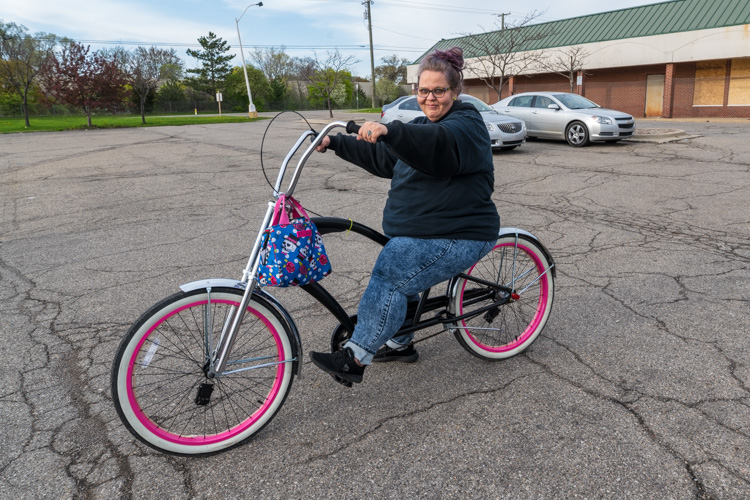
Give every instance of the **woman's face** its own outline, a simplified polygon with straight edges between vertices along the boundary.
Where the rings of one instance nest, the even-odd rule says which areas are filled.
[[[447,114],[451,107],[454,100],[455,95],[452,89],[448,89],[441,97],[437,97],[431,92],[425,97],[417,95],[418,103],[428,119],[434,122],[439,120]],[[440,72],[429,70],[424,70],[419,77],[418,88],[433,90],[438,88],[443,89],[448,88],[449,84],[444,74]]]

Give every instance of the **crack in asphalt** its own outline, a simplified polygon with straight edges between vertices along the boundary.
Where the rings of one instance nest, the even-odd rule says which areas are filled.
[[[515,377],[500,386],[486,389],[470,391],[442,400],[431,402],[423,407],[382,418],[365,431],[356,435],[337,447],[324,453],[312,455],[298,463],[298,465],[308,465],[314,462],[326,459],[345,451],[352,446],[360,442],[367,437],[377,434],[380,429],[393,422],[407,419],[414,416],[426,414],[443,406],[450,405],[459,401],[470,398],[474,396],[492,394],[501,392],[512,385],[516,382],[525,378],[535,375],[534,373],[524,375]]]

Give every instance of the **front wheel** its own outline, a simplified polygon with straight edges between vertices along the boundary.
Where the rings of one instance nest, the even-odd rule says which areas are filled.
[[[590,142],[589,132],[585,124],[579,121],[574,121],[566,128],[566,139],[569,145],[576,147],[582,147],[587,146]]]
[[[506,297],[503,292],[489,287],[482,283],[463,278],[458,279],[452,291],[452,309],[459,316],[501,300],[505,303],[478,315],[458,322],[454,325],[454,334],[461,345],[470,353],[483,359],[496,360],[507,358],[520,353],[529,347],[543,329],[551,311],[554,295],[554,278],[550,264],[544,253],[533,240],[508,234],[499,238],[491,252],[474,265],[466,274],[483,281],[497,283],[512,290]]]
[[[180,455],[204,455],[226,450],[240,444],[261,430],[279,411],[291,388],[297,351],[285,324],[273,306],[255,294],[249,304],[232,348],[225,372],[213,378],[208,377],[209,361],[227,318],[241,304],[243,290],[217,287],[211,290],[203,289],[178,293],[156,304],[133,325],[121,342],[113,366],[111,387],[116,411],[129,431],[145,444],[165,452]]]

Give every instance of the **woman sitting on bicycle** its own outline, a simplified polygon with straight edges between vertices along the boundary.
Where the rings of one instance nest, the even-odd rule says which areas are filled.
[[[412,342],[413,334],[392,338],[405,321],[408,302],[418,300],[419,293],[468,269],[491,250],[498,236],[500,222],[496,207],[491,198],[494,187],[494,168],[489,135],[480,113],[471,105],[457,100],[462,90],[464,62],[462,49],[455,47],[444,52],[437,50],[425,56],[418,69],[417,101],[425,115],[406,124],[395,121],[387,125],[366,121],[356,137],[341,135],[326,137],[318,148],[321,153],[330,148],[340,157],[380,177],[392,179],[383,215],[383,230],[391,239],[383,248],[376,262],[368,285],[359,304],[357,324],[352,336],[342,350],[331,353],[311,352],[311,359],[320,369],[351,382],[362,382],[364,368],[374,361],[416,361],[418,356]]]

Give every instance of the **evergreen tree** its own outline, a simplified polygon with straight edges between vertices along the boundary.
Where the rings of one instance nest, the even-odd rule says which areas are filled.
[[[197,59],[202,63],[202,67],[193,69],[188,69],[185,71],[196,75],[191,82],[194,88],[211,93],[215,93],[221,91],[224,87],[224,83],[226,79],[231,73],[232,69],[229,63],[235,56],[233,55],[225,55],[231,48],[224,40],[216,36],[213,32],[209,32],[208,36],[203,36],[197,39],[203,50],[198,50],[188,49],[186,54]]]

